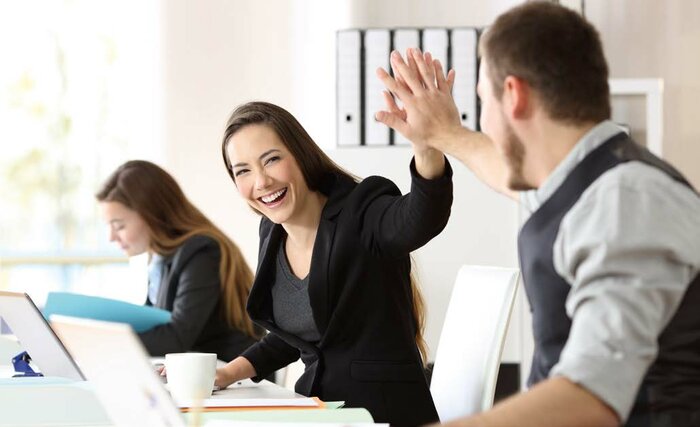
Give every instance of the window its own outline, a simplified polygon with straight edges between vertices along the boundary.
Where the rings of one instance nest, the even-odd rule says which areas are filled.
[[[0,2],[0,53],[3,65],[0,69],[0,206],[0,289],[27,292],[41,306],[50,290],[65,290],[142,302],[145,294],[145,260],[129,260],[107,241],[107,227],[101,223],[94,195],[103,180],[120,164],[129,158],[143,158],[157,161],[160,156],[159,124],[160,114],[159,10],[157,1],[109,0],[97,2],[86,0],[54,1]]]

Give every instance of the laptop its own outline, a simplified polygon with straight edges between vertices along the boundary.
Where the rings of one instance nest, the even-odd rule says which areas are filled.
[[[53,376],[82,381],[86,378],[61,341],[56,335],[30,297],[25,293],[19,293],[0,291],[0,314],[20,343],[22,347],[30,356],[33,362],[44,376]],[[0,364],[9,364],[10,360],[0,362]]]
[[[139,339],[129,325],[125,324],[74,318],[56,315],[51,315],[51,324],[85,374],[98,398],[113,423],[118,426],[130,426],[145,425],[157,427],[185,427],[186,423],[180,411],[164,387],[159,375],[155,371],[147,353]]]

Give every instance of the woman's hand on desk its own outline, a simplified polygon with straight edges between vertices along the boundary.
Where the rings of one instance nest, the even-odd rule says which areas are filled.
[[[229,374],[228,364],[227,366],[220,368],[216,370],[215,382],[215,386],[217,386],[221,389],[225,388],[229,385],[236,381],[236,378]]]
[[[155,368],[156,373],[162,377],[167,377],[167,373],[165,365],[160,363],[154,365],[154,370]]]
[[[256,372],[254,366],[245,358],[240,356],[235,359],[223,367],[216,370],[215,385],[220,387],[220,389],[224,389],[234,382],[256,376]]]

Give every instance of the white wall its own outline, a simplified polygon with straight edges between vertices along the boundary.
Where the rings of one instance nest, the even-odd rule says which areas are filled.
[[[697,104],[700,97],[700,22],[700,1],[629,0],[586,0],[585,15],[599,31],[610,68],[611,78],[662,78],[664,82],[664,116],[663,149],[664,157],[678,167],[696,188],[700,187],[700,143],[700,128],[697,124],[700,109]],[[637,108],[642,115],[643,107],[631,105],[632,110]]]
[[[221,137],[229,114],[237,104],[256,99],[287,105],[291,104],[293,89],[291,73],[293,45],[289,35],[293,32],[289,17],[293,12],[290,1],[267,1],[268,7],[261,7],[261,3],[250,1],[209,0],[202,2],[183,0],[166,0],[162,4],[164,14],[165,108],[165,124],[166,166],[176,177],[188,196],[216,223],[224,229],[242,249],[249,262],[254,266],[257,258],[257,229],[258,219],[241,201],[223,165],[220,152]]]

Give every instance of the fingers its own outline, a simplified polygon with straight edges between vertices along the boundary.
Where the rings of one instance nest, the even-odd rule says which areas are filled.
[[[391,112],[385,111],[380,111],[375,114],[376,120],[382,123],[400,133],[405,136],[406,131],[408,126],[404,119],[402,118],[400,113]]]
[[[405,81],[401,76],[400,74],[396,73],[395,72],[394,77],[398,84],[405,88],[406,89],[408,89],[408,86],[407,86]]]
[[[426,65],[427,77],[428,81],[426,81],[426,86],[429,83],[431,89],[435,89],[437,87],[436,82],[436,75],[433,63],[434,60],[430,52],[425,52],[424,56],[424,60]]]
[[[456,74],[456,70],[452,69],[448,72],[447,81],[448,84],[450,93],[452,92],[454,86]]]
[[[395,94],[402,100],[407,98],[410,94],[408,90],[404,84],[401,84],[391,77],[387,71],[382,68],[378,68],[376,71],[376,75],[390,92]]]
[[[406,57],[406,62],[409,68],[413,71],[416,76],[417,76],[421,75],[418,69],[412,53],[412,48],[408,48],[407,47],[405,59]],[[421,89],[423,87],[422,82],[420,85]]]
[[[395,74],[397,78],[392,78],[383,68],[377,68],[377,75],[389,91],[383,91],[383,95],[388,111],[380,111],[374,114],[376,120],[403,134],[407,125],[405,121],[406,117],[406,112],[399,108],[394,97],[390,94],[393,93],[401,100],[406,100],[410,95],[410,91],[400,73]]]
[[[451,94],[454,86],[455,78],[456,74],[454,69],[451,69],[448,73],[446,79],[445,77],[442,66],[439,60],[434,60],[433,63],[434,73],[435,71],[437,85],[439,90],[448,92]]]
[[[409,53],[411,49],[407,50],[407,59],[409,60],[409,64],[406,63],[398,52],[394,51],[391,53],[390,60],[395,75],[400,75],[408,90],[414,94],[418,91],[423,89],[423,85],[418,70],[410,63],[411,59],[411,55]],[[403,96],[392,90],[392,92],[398,94],[399,98],[403,100]]]
[[[387,105],[387,109],[390,113],[398,115],[402,119],[400,120],[406,121],[406,114],[405,110],[401,109],[396,102],[393,96],[387,91],[383,91],[382,94],[384,98],[385,104]]]
[[[386,105],[389,112],[396,113],[400,111],[400,110],[393,96],[387,91],[383,91],[382,94]]]
[[[394,78],[399,86],[403,88],[406,93],[411,93],[410,89],[403,78],[400,73],[394,73]]]
[[[435,81],[435,77],[434,68],[432,65],[432,57],[430,53],[421,54],[420,50],[416,49],[412,49],[412,57],[415,62],[421,78],[423,86],[424,87],[429,90],[433,90],[436,88]]]
[[[435,73],[438,90],[443,91],[452,90],[448,83],[447,79],[445,77],[440,61],[436,59],[432,63],[433,68]]]

